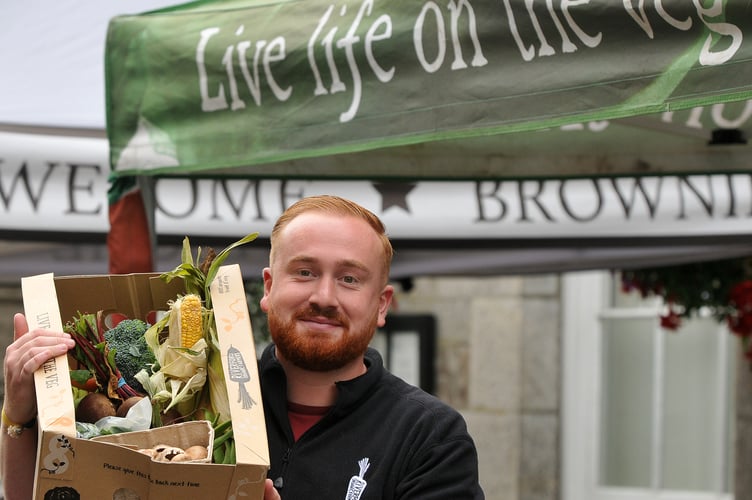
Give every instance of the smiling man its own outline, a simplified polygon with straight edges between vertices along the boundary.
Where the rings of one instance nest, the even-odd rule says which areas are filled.
[[[377,328],[384,325],[394,289],[388,282],[393,249],[381,221],[373,213],[350,201],[333,196],[308,197],[289,207],[276,223],[271,236],[270,266],[264,270],[264,294],[260,306],[267,312],[273,344],[262,354],[261,376],[272,465],[269,476],[284,500],[302,499],[482,499],[475,446],[460,415],[441,401],[387,372],[377,351],[367,348]]]

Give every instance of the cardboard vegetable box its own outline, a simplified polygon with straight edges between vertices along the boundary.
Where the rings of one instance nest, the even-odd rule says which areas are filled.
[[[222,266],[211,286],[211,295],[222,355],[236,445],[236,466],[201,462],[172,463],[158,462],[134,449],[146,442],[165,439],[166,433],[177,438],[197,432],[195,428],[181,430],[176,423],[174,432],[168,432],[169,426],[138,432],[138,439],[123,435],[110,439],[77,439],[68,357],[62,356],[49,360],[35,374],[35,379],[40,431],[34,486],[34,499],[79,498],[86,500],[122,499],[135,500],[177,498],[182,499],[262,499],[264,482],[270,464],[255,351],[242,277],[238,265]],[[95,313],[100,310],[120,312],[134,318],[146,319],[148,312],[166,310],[168,300],[174,300],[181,291],[179,279],[167,284],[155,274],[110,275],[55,277],[50,273],[21,279],[25,312],[30,328],[46,328],[59,331],[78,313]],[[235,369],[240,358],[249,374],[241,381],[229,375],[229,368]],[[253,405],[242,404],[234,396],[245,389],[253,400]],[[202,442],[211,443],[211,436],[201,436]],[[227,353],[230,348],[233,355],[228,363]]]

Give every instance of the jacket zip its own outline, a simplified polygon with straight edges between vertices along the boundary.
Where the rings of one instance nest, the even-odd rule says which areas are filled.
[[[288,447],[285,452],[282,458],[282,463],[281,472],[279,476],[273,481],[275,489],[279,490],[283,489],[284,485],[284,478],[287,467],[292,453],[292,448]]]

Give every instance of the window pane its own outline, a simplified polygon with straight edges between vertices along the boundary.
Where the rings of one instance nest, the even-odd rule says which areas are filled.
[[[392,335],[390,350],[390,370],[396,375],[412,385],[420,386],[420,336],[419,332],[393,332]]]
[[[664,447],[662,460],[664,488],[688,490],[712,491],[718,488],[723,457],[718,453],[718,436],[722,435],[725,408],[719,408],[720,347],[718,325],[710,318],[687,321],[679,331],[666,333],[665,372],[665,404],[663,418]]]
[[[654,379],[654,336],[655,322],[653,318],[645,319],[605,319],[603,323],[604,328],[603,363],[603,400],[601,422],[602,434],[600,483],[605,486],[646,487],[651,486],[651,451]]]
[[[722,437],[725,443],[725,453],[726,455],[724,481],[722,491],[726,493],[733,493],[734,489],[735,456],[736,428],[736,416],[737,410],[736,401],[736,375],[737,365],[742,347],[740,342],[735,337],[731,337],[730,340],[728,363],[726,374],[726,389],[728,393],[727,403],[726,424]],[[726,329],[726,335],[731,335]]]

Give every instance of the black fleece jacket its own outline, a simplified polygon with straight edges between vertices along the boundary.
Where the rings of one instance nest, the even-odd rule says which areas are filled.
[[[269,346],[263,353],[260,363],[260,375],[270,452],[271,468],[268,477],[274,480],[283,500],[444,500],[485,499],[478,482],[478,462],[476,448],[459,413],[433,396],[405,382],[387,371],[380,356],[375,350],[369,349],[365,357],[367,372],[356,379],[337,383],[339,395],[333,408],[295,443],[287,415],[286,380],[284,372],[274,353],[274,346]]]

